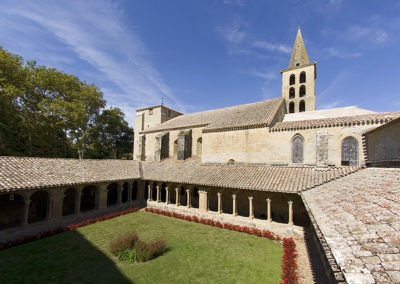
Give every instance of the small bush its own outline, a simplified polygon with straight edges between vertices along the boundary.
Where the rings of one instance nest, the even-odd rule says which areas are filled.
[[[166,240],[162,239],[157,239],[157,240],[147,243],[140,240],[137,241],[135,246],[136,254],[137,258],[139,262],[145,262],[149,260],[153,259],[164,253],[166,245]]]
[[[127,249],[120,251],[117,255],[119,261],[126,262],[134,263],[138,262],[137,259],[136,253],[135,249]]]
[[[116,255],[125,250],[128,249],[130,250],[134,248],[136,243],[139,239],[139,237],[136,232],[133,232],[122,235],[120,235],[115,239],[111,239],[110,242],[110,251],[115,255]]]

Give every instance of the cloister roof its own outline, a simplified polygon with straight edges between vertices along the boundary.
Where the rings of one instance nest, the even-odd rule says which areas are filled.
[[[266,126],[270,124],[275,116],[275,114],[279,107],[284,101],[282,97],[269,100],[217,109],[182,115],[178,116],[167,121],[158,126],[153,127],[143,132],[145,133],[162,131],[174,129],[182,129],[190,127],[194,127],[207,126],[207,131],[210,131],[220,129],[227,129],[235,127],[258,126]]]
[[[322,119],[304,120],[295,121],[279,122],[274,125],[271,129],[272,132],[279,131],[286,131],[303,129],[314,128],[330,127],[341,126],[347,126],[365,124],[375,125],[378,126],[384,123],[390,122],[392,120],[400,117],[400,112],[388,112],[384,113],[374,113],[361,115],[349,116],[343,116],[339,117]]]
[[[199,160],[195,159],[189,159],[183,162],[177,162],[172,159],[168,159],[160,163],[143,163],[143,179],[147,180],[168,182],[180,184],[190,184],[202,186],[209,186],[262,191],[293,193],[308,189],[356,171],[360,168],[354,167],[335,167],[321,168],[298,166],[243,165],[201,164]]]
[[[367,168],[356,173],[301,193],[305,205],[327,256],[333,256],[339,266],[331,265],[335,273],[341,269],[348,283],[400,283],[400,168]]]
[[[47,188],[65,186],[69,186],[81,184],[98,183],[140,178],[139,162],[135,161],[121,160],[89,160],[67,159],[38,158],[18,157],[0,157],[0,192],[5,191],[13,191],[30,189]]]

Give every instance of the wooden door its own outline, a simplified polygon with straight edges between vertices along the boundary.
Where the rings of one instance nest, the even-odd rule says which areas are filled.
[[[342,165],[357,166],[358,164],[358,143],[356,139],[352,137],[348,137],[343,140],[342,145]]]

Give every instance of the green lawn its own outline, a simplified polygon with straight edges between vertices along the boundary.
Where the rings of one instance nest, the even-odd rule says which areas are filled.
[[[266,239],[241,233],[144,212],[136,212],[58,235],[8,249],[0,252],[0,283],[193,283],[279,283],[281,271],[281,261],[283,250],[279,245]],[[119,263],[115,257],[108,250],[109,239],[118,234],[132,230],[137,231],[140,237],[147,241],[159,237],[167,238],[168,245],[168,251],[161,256],[148,262],[136,264]]]

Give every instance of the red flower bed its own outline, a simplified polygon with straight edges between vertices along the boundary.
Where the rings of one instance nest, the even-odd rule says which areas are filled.
[[[229,223],[223,223],[209,219],[201,218],[163,210],[159,209],[151,208],[146,207],[145,211],[185,220],[221,228],[232,230],[262,237],[266,238],[270,240],[276,240],[280,241],[282,240],[280,236],[268,230],[262,230],[245,226],[236,225]],[[296,244],[292,238],[283,238],[282,245],[284,249],[283,257],[282,270],[282,279],[284,284],[298,284],[298,278],[296,270],[297,268],[297,263],[296,259],[297,257]]]
[[[63,227],[59,227],[41,232],[37,233],[34,235],[25,236],[9,241],[5,243],[0,243],[0,250],[8,248],[17,245],[25,243],[54,235],[59,233],[77,229],[78,228],[106,220],[123,215],[136,212],[140,210],[140,206],[135,208],[132,208],[117,212],[114,212],[100,217],[94,218],[90,218],[81,222],[73,224]]]
[[[298,276],[296,271],[297,267],[297,262],[296,257],[297,259],[296,245],[293,239],[291,238],[284,238],[283,241],[283,246],[284,250],[282,268],[282,274],[281,278],[282,278],[284,284],[297,284],[298,282]]]

